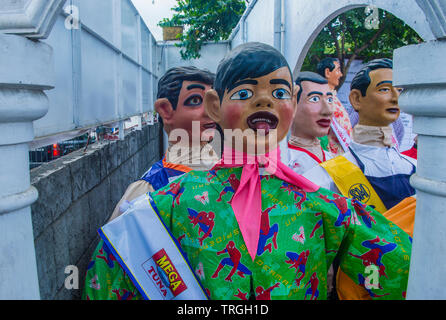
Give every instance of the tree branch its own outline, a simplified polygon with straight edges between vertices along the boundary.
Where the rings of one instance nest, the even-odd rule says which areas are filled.
[[[386,23],[384,22],[379,29],[373,36],[373,37],[362,46],[359,48],[355,50],[355,54],[358,55],[363,51],[366,49],[375,42],[378,37],[382,34],[386,27]]]
[[[351,66],[354,60],[358,57],[361,52],[365,50],[374,43],[383,32],[387,26],[386,21],[382,23],[382,24],[378,31],[371,37],[369,41],[367,41],[364,45],[359,48],[354,50],[354,52],[350,58],[349,59],[345,67],[343,78],[340,79],[340,82],[339,87],[341,87],[345,81],[347,73]]]

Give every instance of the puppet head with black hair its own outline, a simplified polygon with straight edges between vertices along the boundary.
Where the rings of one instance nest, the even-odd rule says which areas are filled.
[[[327,79],[329,85],[332,90],[333,90],[340,85],[339,84],[340,79],[343,75],[341,70],[339,61],[337,58],[327,57],[320,61],[317,66],[317,73],[326,79]]]
[[[214,74],[206,70],[202,70],[192,66],[185,67],[175,67],[168,70],[160,79],[158,83],[158,88],[157,99],[155,103],[155,109],[159,114],[165,130],[167,134],[176,129],[182,129],[186,131],[190,140],[192,141],[192,125],[195,120],[199,123],[200,131],[200,137],[206,140],[212,140],[214,134],[210,133],[206,138],[201,136],[204,131],[209,132],[209,129],[215,129],[215,123],[206,114],[203,103],[204,96],[206,91],[212,88],[215,77]]]
[[[241,45],[230,52],[219,64],[214,85],[215,90],[207,91],[205,98],[205,106],[210,117],[219,124],[225,133],[225,144],[233,144],[230,146],[246,153],[248,149],[258,153],[260,149],[266,152],[277,148],[278,142],[285,137],[290,127],[295,110],[296,93],[293,84],[291,71],[287,62],[283,55],[273,47],[262,43],[253,42]],[[253,148],[248,148],[249,144]]]
[[[354,109],[358,112],[359,118],[359,124],[363,125],[383,127],[389,125],[398,119],[400,113],[400,109],[398,105],[398,99],[402,89],[393,86],[393,65],[392,60],[385,58],[383,59],[375,59],[364,65],[361,69],[355,76],[351,84],[351,91],[349,97],[350,102]]]
[[[327,135],[331,124],[333,113],[333,93],[328,84],[328,80],[316,73],[312,72],[301,72],[298,76],[295,82],[298,88],[296,114],[295,114],[291,131],[293,136],[311,140]]]

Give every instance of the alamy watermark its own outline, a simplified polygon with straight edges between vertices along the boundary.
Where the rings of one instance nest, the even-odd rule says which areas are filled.
[[[78,7],[74,5],[69,5],[64,8],[64,12],[68,15],[65,20],[65,28],[69,30],[74,30],[72,29],[78,30],[80,27],[80,16],[79,14],[80,12]]]
[[[365,8],[365,14],[368,15],[365,21],[364,25],[366,29],[370,30],[374,29],[378,29],[380,24],[379,15],[379,8],[375,6],[371,5],[370,5]]]
[[[364,284],[365,288],[369,290],[372,289],[379,289],[379,269],[376,265],[372,264],[368,265],[365,269],[365,274],[368,276],[365,278],[365,282]]]
[[[79,288],[79,272],[78,267],[73,265],[69,265],[68,267],[67,265],[64,271],[65,274],[68,275],[65,279],[64,285],[67,290],[78,290]]]

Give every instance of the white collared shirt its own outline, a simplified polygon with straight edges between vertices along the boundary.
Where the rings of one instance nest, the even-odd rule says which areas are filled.
[[[411,174],[414,164],[416,167],[416,160],[410,158],[400,154],[395,147],[379,147],[360,144],[352,142],[350,146],[351,149],[364,165],[364,173],[366,176],[381,177],[386,177],[401,174]],[[339,191],[329,174],[321,166],[316,166],[302,175],[314,183],[322,187],[338,193]],[[350,151],[342,155],[347,159],[357,166],[359,167],[358,163],[352,153]]]
[[[325,159],[317,159],[319,158],[308,150],[304,151],[299,150],[296,148],[288,147],[288,159],[289,157],[288,166],[295,172],[301,175],[313,168],[319,166],[321,161],[326,161],[332,159],[333,155],[329,152],[322,150]]]

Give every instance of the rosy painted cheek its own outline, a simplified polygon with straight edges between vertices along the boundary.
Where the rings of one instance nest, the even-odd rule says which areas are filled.
[[[287,105],[286,104],[286,108],[285,106],[283,113],[284,111],[285,116],[288,118],[293,116],[294,109],[291,106]]]
[[[294,110],[290,104],[281,104],[279,107],[278,112],[279,110],[281,120],[280,121],[280,126],[283,127],[283,130],[288,130],[287,128],[291,123],[293,119],[293,114]]]
[[[223,124],[224,124],[226,128],[239,128],[240,119],[241,119],[243,113],[243,109],[241,105],[237,104],[233,103],[235,104],[227,104],[224,106],[223,119]]]

